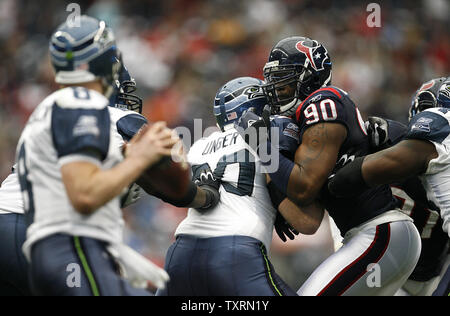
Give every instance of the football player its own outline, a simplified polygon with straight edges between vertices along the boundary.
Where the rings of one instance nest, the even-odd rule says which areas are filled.
[[[420,254],[420,237],[411,219],[395,208],[395,203],[388,185],[362,191],[358,196],[346,199],[335,198],[328,193],[326,184],[336,171],[355,159],[368,153],[370,144],[363,120],[357,108],[346,92],[341,89],[331,85],[331,62],[329,54],[325,47],[317,41],[308,38],[295,36],[283,39],[274,46],[270,53],[269,59],[264,68],[264,74],[267,84],[263,87],[272,109],[273,113],[290,114],[295,113],[295,118],[300,129],[301,143],[296,152],[294,162],[280,154],[278,158],[280,166],[276,171],[267,172],[278,189],[301,208],[321,203],[331,216],[344,237],[343,246],[320,265],[297,292],[300,295],[393,295],[403,284],[414,269]],[[258,144],[259,148],[272,147],[270,140]],[[261,119],[255,126],[267,125]],[[292,219],[285,218],[296,228]]]
[[[394,191],[404,202],[404,206],[415,220],[416,225],[420,226],[424,246],[421,259],[416,269],[410,279],[421,283],[411,281],[407,283],[405,289],[410,293],[422,295],[429,295],[435,286],[434,282],[439,275],[447,257],[448,239],[450,220],[447,203],[448,199],[446,179],[448,172],[448,154],[446,150],[446,143],[450,130],[447,113],[450,106],[450,77],[434,79],[423,84],[421,88],[416,92],[410,112],[410,120],[408,128],[398,136],[393,133],[389,127],[393,123],[388,121],[385,123],[378,121],[378,126],[388,123],[387,127],[379,129],[382,133],[381,139],[386,139],[393,142],[394,146],[368,156],[359,158],[338,172],[329,184],[331,192],[339,196],[347,195],[351,192],[343,192],[338,186],[347,185],[353,190],[357,186],[361,186],[354,192],[358,192],[362,189],[386,183],[400,184],[402,190]],[[407,204],[410,199],[414,199],[411,204]],[[441,218],[437,217],[440,211]]]
[[[17,151],[18,175],[23,197],[28,228],[26,241],[23,248],[26,256],[30,261],[30,278],[33,294],[42,295],[149,295],[146,291],[131,287],[129,283],[151,280],[161,287],[168,278],[164,270],[158,269],[122,243],[123,221],[120,206],[122,193],[150,167],[171,154],[172,147],[179,141],[162,121],[149,126],[145,126],[133,137],[133,130],[143,124],[143,118],[138,115],[122,120],[125,116],[108,105],[122,66],[112,31],[104,22],[83,15],[80,19],[80,27],[71,27],[66,23],[62,24],[53,35],[50,44],[51,61],[56,73],[55,81],[63,87],[45,99],[32,114],[20,138]],[[189,202],[198,207],[203,206],[209,195],[195,186],[195,190],[190,190],[193,195]],[[125,281],[118,273],[117,261],[124,267],[130,282]],[[121,146],[128,137],[129,141],[125,146]]]
[[[267,186],[266,175],[261,172],[261,163],[258,157],[242,138],[236,125],[244,113],[250,111],[256,116],[260,115],[267,101],[261,89],[262,81],[252,77],[241,77],[229,81],[219,89],[215,97],[214,112],[220,131],[195,142],[188,154],[188,160],[192,167],[194,179],[208,178],[220,191],[220,201],[216,206],[206,211],[190,208],[187,216],[180,224],[175,232],[176,240],[169,249],[166,256],[165,267],[171,278],[164,290],[158,290],[157,295],[183,296],[190,295],[219,296],[280,296],[296,294],[276,273],[268,257],[276,215],[276,210],[271,202]],[[288,155],[293,154],[298,145],[298,128],[288,117],[271,117],[271,126],[278,138],[277,149]],[[311,231],[318,228],[321,218],[309,220]],[[284,239],[284,232],[291,239],[295,233],[288,229],[277,231]],[[290,209],[290,205],[283,205],[279,209]]]
[[[12,167],[12,173],[5,179],[0,188],[0,224],[3,235],[2,251],[0,253],[0,295],[12,295],[16,296],[25,295],[31,295],[28,279],[28,263],[22,252],[22,247],[26,237],[26,222],[24,214],[24,208],[20,186],[17,171],[17,164]],[[112,124],[116,125],[118,135],[123,138],[122,142],[129,141],[132,136],[148,121],[140,114],[142,111],[142,100],[137,96],[132,93],[136,90],[136,83],[130,76],[123,62],[119,75],[119,79],[115,84],[115,90],[111,97],[111,107],[110,112]],[[140,195],[140,186],[134,185],[123,195],[120,206],[125,207],[137,201]]]

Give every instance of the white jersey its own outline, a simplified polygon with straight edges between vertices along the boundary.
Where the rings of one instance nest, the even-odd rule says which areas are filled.
[[[114,131],[113,135],[117,140],[120,147],[123,146],[125,140],[128,141],[141,126],[146,123],[146,119],[141,115],[133,111],[109,107],[110,116]],[[13,171],[3,182],[0,187],[0,214],[10,214],[8,213],[24,214],[24,208],[21,191],[17,170],[17,165],[13,165]]]
[[[431,160],[425,173],[420,177],[427,193],[427,198],[432,202],[440,209],[443,220],[443,230],[450,235],[450,110],[445,108],[432,108],[424,111],[416,115],[409,124],[409,129],[406,138],[413,139],[422,139],[432,142],[435,147],[438,154],[437,158]]]
[[[19,141],[17,152],[19,179],[21,185],[25,211],[28,220],[31,224],[27,232],[27,239],[24,246],[24,252],[28,256],[31,245],[37,241],[50,235],[58,233],[94,238],[113,243],[122,242],[123,220],[120,205],[120,196],[115,198],[89,216],[85,216],[75,211],[67,196],[59,168],[66,163],[77,161],[88,161],[96,164],[103,169],[109,169],[123,160],[121,146],[127,133],[120,134],[118,130],[119,122],[126,112],[108,106],[109,101],[102,95],[94,91],[77,87],[59,90],[48,97],[36,108],[29,120]],[[87,148],[95,150],[102,158],[98,159],[80,153]]]
[[[16,169],[16,166],[13,166],[13,172],[2,182],[0,189],[0,214],[7,214],[11,213],[22,214],[24,213],[23,204],[20,186]]]
[[[235,235],[250,236],[264,243],[265,247],[269,250],[272,238],[272,234],[276,211],[272,205],[266,185],[265,175],[261,171],[261,164],[258,158],[250,154],[250,149],[235,129],[231,129],[225,132],[217,132],[194,143],[188,154],[188,160],[191,165],[195,177],[196,172],[207,169],[213,172],[215,176],[221,178],[222,183],[220,189],[220,201],[215,208],[202,212],[192,208],[188,210],[188,216],[180,223],[174,235],[186,234],[201,237],[211,237]]]

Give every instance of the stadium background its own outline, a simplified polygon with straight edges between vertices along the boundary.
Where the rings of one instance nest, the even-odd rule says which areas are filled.
[[[123,51],[125,62],[138,84],[138,92],[144,99],[144,113],[150,121],[164,120],[172,127],[184,126],[193,129],[193,118],[203,118],[203,128],[215,125],[212,113],[212,102],[217,89],[225,82],[237,76],[253,76],[262,78],[262,69],[271,47],[279,40],[289,35],[303,35],[322,41],[328,49],[333,63],[333,84],[349,92],[365,117],[369,115],[380,115],[406,122],[411,96],[423,81],[450,74],[450,35],[448,30],[450,6],[447,0],[397,1],[381,1],[381,28],[371,28],[366,25],[368,1],[222,0],[71,1],[0,0],[0,181],[4,179],[10,171],[18,138],[29,115],[40,102],[56,88],[47,54],[49,37],[54,29],[67,18],[66,6],[74,1],[81,6],[81,12],[106,20],[114,28],[119,48]],[[159,264],[163,265],[165,252],[173,240],[173,231],[186,212],[144,195],[140,202],[125,211],[127,225],[126,239],[129,244]],[[271,257],[277,270],[294,288],[298,288],[315,266],[330,254],[333,247],[326,221],[316,236],[300,236],[296,241],[284,244],[274,237]]]

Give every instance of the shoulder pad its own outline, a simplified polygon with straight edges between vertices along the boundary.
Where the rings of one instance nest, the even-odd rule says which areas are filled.
[[[448,110],[443,111],[439,108],[434,108],[432,109],[428,109],[414,116],[410,123],[408,127],[408,131],[405,138],[410,139],[419,139],[426,140],[438,143],[442,143],[450,134],[450,125],[448,120],[445,116]]]
[[[116,124],[117,130],[122,137],[125,141],[129,141],[142,127],[144,125],[148,123],[147,119],[143,116],[134,112],[130,112],[132,113],[127,113],[119,119],[118,119]]]

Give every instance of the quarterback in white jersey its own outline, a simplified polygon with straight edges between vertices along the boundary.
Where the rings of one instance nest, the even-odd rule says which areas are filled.
[[[216,96],[214,110],[217,122],[221,130],[194,143],[188,154],[188,160],[192,167],[194,179],[210,178],[220,182],[220,201],[216,206],[206,211],[190,208],[187,216],[180,224],[175,232],[176,240],[167,252],[165,266],[170,278],[166,288],[158,291],[157,295],[183,296],[188,295],[223,296],[234,296],[263,295],[267,296],[296,295],[275,272],[266,254],[271,243],[276,211],[272,204],[260,159],[252,151],[234,126],[243,113],[251,108],[256,114],[261,113],[266,101],[261,92],[262,81],[252,77],[242,77],[230,81],[220,88]],[[273,124],[281,133],[280,146],[296,148],[298,144],[298,137],[290,124],[291,120],[285,117],[273,119]]]
[[[22,249],[26,236],[26,225],[22,195],[17,170],[17,165],[14,165],[11,173],[3,182],[0,187],[0,224],[4,240],[0,257],[0,271],[5,271],[8,273],[0,273],[0,295],[31,295],[28,283],[28,266],[27,261],[23,255]],[[116,90],[113,96],[110,98],[111,102],[109,109],[111,122],[114,134],[121,146],[127,141],[129,141],[147,121],[141,114],[142,108],[142,100],[134,94],[136,84],[129,74],[124,64],[120,73],[120,78],[116,85]],[[140,189],[135,183],[125,194],[122,198],[120,206],[125,207],[137,201],[140,195]]]
[[[111,168],[123,160],[122,150],[123,139],[116,130],[116,124],[111,124],[111,118],[114,114],[118,118],[124,115],[123,111],[109,107],[109,100],[99,93],[80,87],[62,89],[52,94],[41,103],[30,118],[19,141],[18,150],[19,175],[23,186],[28,189],[24,197],[25,205],[30,221],[24,251],[27,257],[30,257],[30,247],[37,241],[55,233],[63,233],[84,236],[99,239],[113,243],[119,243],[122,239],[123,222],[120,207],[120,195],[114,198],[96,211],[94,215],[87,217],[83,214],[75,211],[62,181],[59,168],[64,165],[73,161],[89,161],[106,170]],[[81,147],[97,145],[104,160],[100,163],[96,158],[80,154]],[[102,140],[97,144],[93,143],[97,140]]]
[[[21,136],[17,149],[17,166],[26,217],[29,226],[24,251],[30,261],[30,279],[32,294],[39,295],[149,295],[146,291],[134,288],[117,273],[116,261],[133,258],[136,265],[145,268],[139,261],[140,257],[122,245],[122,230],[121,195],[143,172],[166,156],[170,156],[172,147],[177,141],[165,124],[160,122],[144,128],[123,148],[123,137],[118,126],[125,123],[121,120],[122,114],[109,107],[110,102],[105,96],[111,94],[122,66],[112,32],[104,22],[83,15],[80,19],[80,27],[72,27],[67,22],[61,25],[53,35],[50,44],[51,61],[56,73],[55,81],[64,87],[45,99],[32,114]],[[67,273],[77,269],[81,272],[75,280],[69,280]],[[159,280],[166,280],[165,271],[150,269],[159,275]],[[112,124],[112,117],[118,121]],[[129,268],[130,273],[137,271]]]

